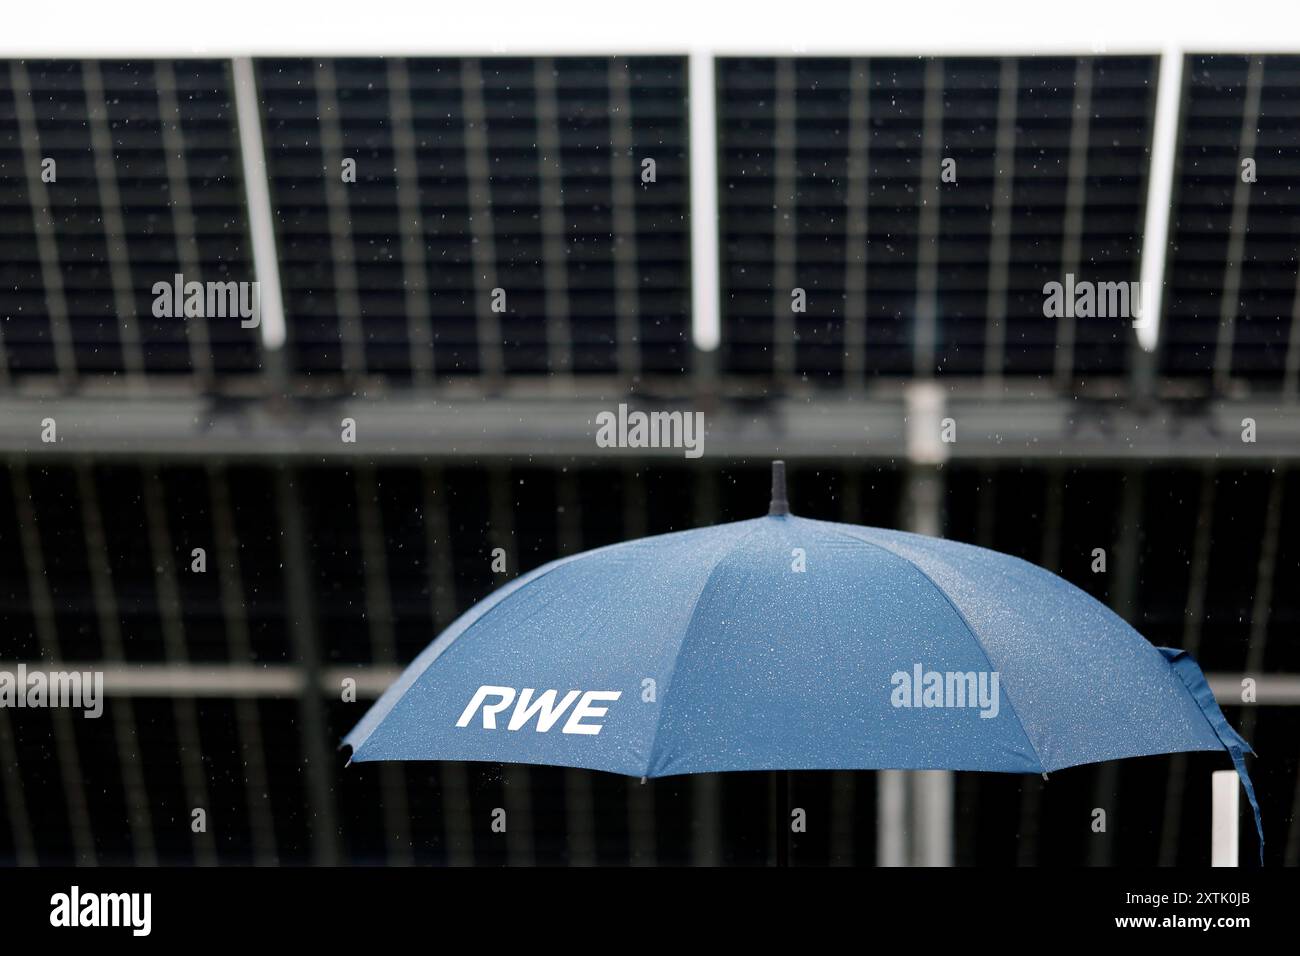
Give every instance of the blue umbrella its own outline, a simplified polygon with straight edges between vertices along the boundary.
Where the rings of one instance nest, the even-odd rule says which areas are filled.
[[[503,587],[465,613],[416,658],[344,740],[355,760],[441,760],[544,764],[600,770],[640,777],[741,770],[935,769],[1046,773],[1077,765],[1153,754],[1227,749],[1246,789],[1263,846],[1259,807],[1243,759],[1252,749],[1225,720],[1197,664],[1186,652],[1153,646],[1107,607],[1056,575],[1009,555],[949,540],[795,517],[786,504],[783,463],[773,465],[773,501],[766,517],[625,542],[553,561]]]

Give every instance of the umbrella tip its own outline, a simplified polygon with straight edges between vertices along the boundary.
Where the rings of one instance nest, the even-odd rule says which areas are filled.
[[[772,464],[772,474],[771,497],[768,516],[782,516],[790,514],[789,504],[787,499],[785,461],[776,459]]]

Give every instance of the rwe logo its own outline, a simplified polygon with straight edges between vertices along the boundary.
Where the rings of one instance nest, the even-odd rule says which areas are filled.
[[[605,717],[608,707],[592,705],[596,701],[614,702],[622,696],[620,691],[588,691],[570,690],[557,702],[559,691],[552,689],[545,691],[534,700],[535,688],[524,688],[520,691],[508,686],[483,685],[478,688],[456,724],[458,728],[468,727],[477,711],[482,710],[482,727],[492,730],[497,729],[497,715],[514,703],[514,708],[507,725],[508,730],[517,731],[536,719],[536,731],[542,733],[550,731],[574,703],[578,701],[561,730],[564,734],[596,735],[600,733],[603,723],[584,723],[587,719]],[[496,698],[491,704],[486,701],[490,697]]]

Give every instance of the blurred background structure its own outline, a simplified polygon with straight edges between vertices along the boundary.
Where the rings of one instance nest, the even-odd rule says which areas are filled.
[[[770,457],[788,459],[796,513],[938,534],[1019,554],[1103,599],[1155,643],[1192,650],[1248,741],[1273,864],[1300,862],[1300,258],[1300,56],[1236,53],[1160,56],[510,56],[6,60],[0,78],[0,663],[64,661],[105,670],[111,700],[100,721],[61,711],[0,711],[0,863],[759,863],[773,858],[774,791],[763,773],[640,781],[553,767],[345,763],[332,747],[406,663],[459,613],[513,576],[561,555],[627,538],[763,514]],[[1078,768],[1045,779],[978,774],[798,773],[792,803],[809,809],[809,833],[794,837],[795,863],[1203,864],[1209,861],[1209,775],[1223,756],[1194,753]],[[1097,282],[1164,279],[1159,309],[1138,333],[1125,318],[1044,318],[1043,285],[1070,274]],[[595,447],[594,417],[618,405],[706,412],[705,454]],[[154,318],[151,286],[178,273],[199,281],[260,281],[263,320]],[[1167,207],[1166,243],[1149,243],[1152,200]],[[508,833],[490,832],[492,807],[508,809]],[[1242,677],[1257,681],[1259,702],[1241,705]],[[956,422],[956,443],[934,440],[943,418]],[[509,574],[492,574],[492,549],[506,549]],[[191,832],[191,809],[207,809],[208,831]],[[359,682],[357,703],[339,700],[346,677]],[[56,420],[58,442],[41,442],[43,419]],[[1107,832],[1092,832],[1093,808],[1107,810]],[[1242,159],[1257,161],[1258,181],[1243,183]],[[792,289],[806,290],[807,312],[791,311]],[[356,443],[339,440],[343,419],[356,421]],[[957,182],[940,181],[945,158],[956,159]]]

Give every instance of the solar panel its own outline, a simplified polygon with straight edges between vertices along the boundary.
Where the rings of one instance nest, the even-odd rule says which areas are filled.
[[[687,366],[687,266],[684,65],[679,58],[495,58],[487,59],[261,60],[258,72],[294,367],[301,376],[377,376],[417,384],[452,376],[680,374]],[[654,182],[642,182],[643,160],[654,160]]]
[[[1188,57],[1167,281],[1169,289],[1161,336],[1161,369],[1165,375],[1221,392],[1235,385],[1286,390],[1294,396],[1300,359],[1300,298],[1295,240],[1295,192],[1300,171],[1300,147],[1295,90],[1300,74],[1300,57],[1203,55]]]
[[[718,62],[724,309],[722,367],[731,374],[836,385],[904,375],[1032,376],[1070,385],[1082,377],[1124,375],[1134,340],[1126,322],[1113,318],[1045,319],[1044,285],[1072,273],[1091,282],[1135,281],[1153,102],[1154,60],[1146,57],[874,59],[736,57]]]
[[[173,283],[179,273],[186,282],[252,281],[229,71],[224,61],[8,61],[0,74],[0,141],[4,141],[6,242],[11,243],[0,310],[4,317],[6,373],[12,376],[104,377],[187,376],[200,388],[211,387],[216,377],[255,373],[259,361],[256,332],[231,319],[157,318],[153,313],[155,282]]]

